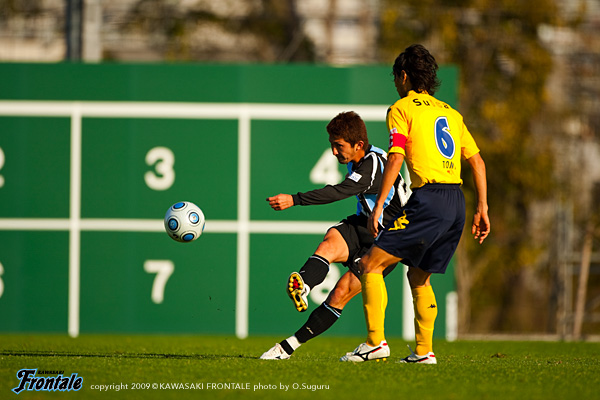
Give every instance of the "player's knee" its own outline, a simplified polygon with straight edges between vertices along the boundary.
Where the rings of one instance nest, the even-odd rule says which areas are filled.
[[[386,266],[379,262],[368,253],[361,258],[358,264],[358,268],[361,274],[379,273],[378,274],[382,273]]]
[[[373,258],[368,254],[364,254],[358,263],[358,267],[361,274],[372,273],[370,272],[375,272],[377,265],[373,262]]]
[[[429,283],[429,278],[431,274],[420,269],[421,268],[410,267],[407,272],[407,277],[411,288],[414,288],[423,286],[427,286]]]
[[[332,244],[325,240],[325,241],[321,242],[317,248],[315,252],[315,254],[320,256],[324,258],[331,263],[332,262],[337,262],[338,260],[337,252],[336,248]]]
[[[336,236],[337,231],[334,232],[330,229],[324,239],[319,245],[314,253],[325,258],[330,262],[335,262],[346,261],[348,252],[347,247],[344,241],[340,242],[338,237]]]
[[[358,264],[358,268],[361,275],[366,273],[367,266],[366,266],[368,259],[369,258],[365,255],[359,260]]]

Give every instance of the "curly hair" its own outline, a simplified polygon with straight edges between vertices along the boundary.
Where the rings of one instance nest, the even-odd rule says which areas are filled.
[[[433,96],[441,83],[437,77],[438,64],[435,59],[424,46],[417,44],[413,44],[405,49],[396,59],[393,66],[393,75],[400,78],[402,71],[405,71],[409,79],[414,90],[418,92],[425,91]]]
[[[338,139],[340,138],[346,141],[352,145],[354,145],[360,141],[364,141],[364,148],[367,148],[369,144],[366,127],[364,122],[358,114],[352,111],[347,112],[343,112],[339,114],[330,121],[326,129],[331,139]]]

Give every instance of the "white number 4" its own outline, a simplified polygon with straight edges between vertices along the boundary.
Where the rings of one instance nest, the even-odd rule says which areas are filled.
[[[156,275],[153,284],[151,294],[151,298],[154,303],[159,304],[163,303],[165,288],[167,281],[174,271],[174,265],[172,261],[168,260],[147,260],[144,264],[144,271],[148,273],[155,273]]]
[[[336,158],[328,148],[321,156],[310,172],[310,181],[315,184],[323,184],[327,185],[329,184],[333,185],[339,183],[343,177],[338,168],[338,162]]]

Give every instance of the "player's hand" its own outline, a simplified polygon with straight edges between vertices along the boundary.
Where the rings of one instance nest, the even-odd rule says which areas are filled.
[[[379,229],[379,218],[381,215],[383,210],[382,207],[375,206],[375,207],[372,212],[368,219],[367,226],[369,230],[373,235],[375,237],[377,236]]]
[[[278,211],[287,209],[294,205],[293,198],[290,194],[280,194],[275,196],[267,198],[266,201],[268,201],[271,208]]]
[[[481,209],[477,209],[474,215],[473,220],[472,229],[472,233],[475,239],[481,244],[489,234],[491,229],[488,213],[486,208]]]

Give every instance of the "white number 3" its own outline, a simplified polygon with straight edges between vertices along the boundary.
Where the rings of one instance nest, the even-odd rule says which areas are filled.
[[[148,187],[154,190],[160,191],[169,189],[173,185],[175,178],[175,172],[173,168],[175,160],[174,154],[169,148],[163,147],[155,147],[148,152],[145,160],[147,165],[154,166],[154,171],[147,171],[144,177]]]

